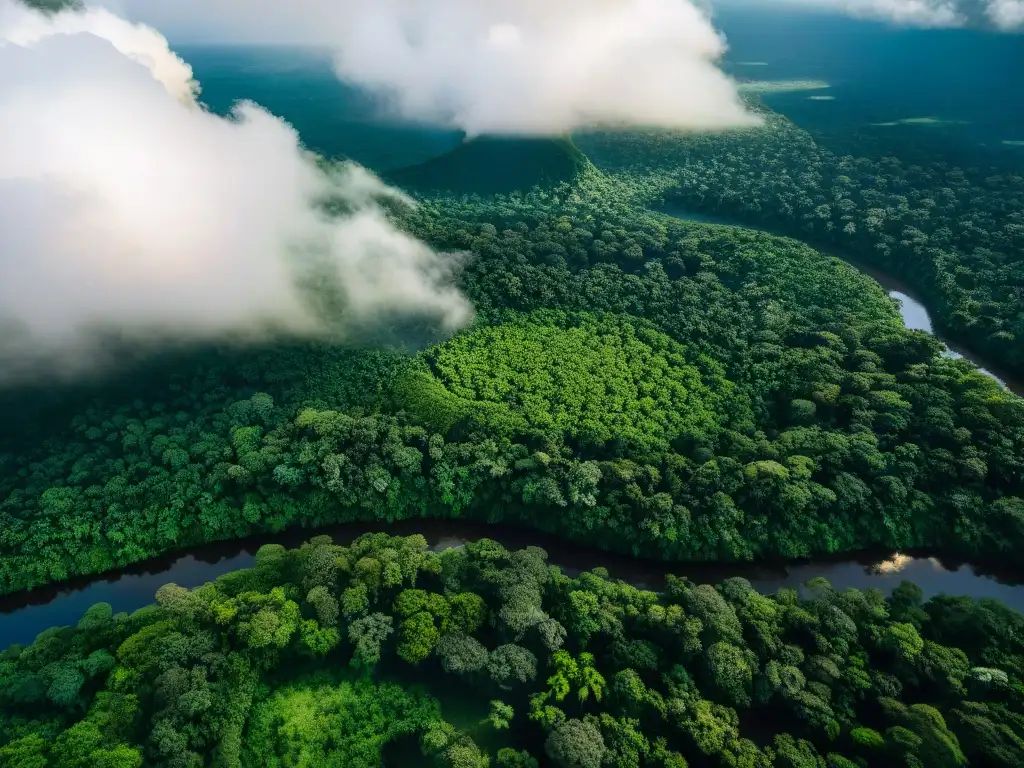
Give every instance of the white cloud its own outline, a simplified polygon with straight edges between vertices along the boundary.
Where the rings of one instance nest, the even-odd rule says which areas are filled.
[[[451,284],[452,257],[439,254],[390,225],[376,200],[397,194],[358,166],[327,174],[302,150],[292,127],[253,104],[239,105],[232,121],[208,113],[191,102],[191,71],[153,30],[134,27],[102,11],[45,18],[9,0],[0,0],[0,329],[0,380],[38,371],[75,373],[92,367],[99,353],[98,332],[144,341],[159,339],[263,338],[269,333],[332,335],[339,328],[312,308],[325,289],[344,306],[344,326],[413,314],[453,328],[469,319],[471,308]],[[329,219],[317,203],[328,196],[342,202],[348,214]]]
[[[1006,30],[1015,30],[1024,28],[1024,0],[990,0],[986,12],[989,18],[998,28]]]
[[[130,23],[103,8],[89,8],[79,12],[67,12],[49,15],[34,12],[19,4],[7,2],[0,5],[0,41],[21,47],[30,47],[49,37],[83,34],[90,34],[105,40],[122,54],[151,70],[154,77],[162,83],[173,96],[185,102],[191,102],[198,91],[198,85],[193,78],[192,69],[168,48],[167,42],[161,34],[150,27]]]
[[[1010,31],[1024,27],[1024,0],[773,0],[779,4],[801,5],[844,13],[857,17],[877,19],[904,26],[941,28],[958,27],[987,22],[1003,31]]]
[[[853,6],[856,13],[857,6],[862,6],[861,12],[890,19],[896,23],[922,26],[949,27],[963,25],[965,18],[954,0],[846,0],[847,4]]]
[[[784,2],[846,13],[856,17],[878,19],[903,25],[935,28],[963,26],[967,19],[961,12],[958,0],[784,0]]]
[[[397,110],[406,117],[461,127],[472,133],[554,134],[593,123],[648,125],[689,129],[713,129],[757,123],[744,108],[733,84],[715,65],[726,46],[707,15],[689,0],[372,0],[153,0],[103,0],[122,8],[130,17],[153,24],[173,37],[204,41],[326,44],[336,52],[336,70],[342,79],[386,95]]]

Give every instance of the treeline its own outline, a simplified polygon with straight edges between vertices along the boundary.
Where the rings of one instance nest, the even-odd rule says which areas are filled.
[[[942,161],[923,161],[917,152],[902,150],[913,142],[912,132],[901,142],[894,138],[889,156],[856,154],[856,142],[845,142],[851,154],[837,155],[785,118],[758,106],[768,119],[764,129],[703,135],[655,133],[587,135],[578,139],[591,158],[602,168],[658,179],[657,198],[692,211],[716,213],[824,245],[833,244],[854,257],[906,281],[923,295],[938,328],[945,336],[1019,374],[1024,373],[1024,306],[1019,289],[1024,277],[1024,177],[1017,168],[957,167]],[[891,130],[909,132],[920,129],[905,127]]]
[[[59,429],[30,429],[0,445],[0,591],[9,592],[137,561],[168,550],[259,531],[365,520],[450,517],[513,521],[609,548],[673,559],[788,558],[871,547],[932,547],[969,556],[1009,557],[1024,540],[1024,404],[964,361],[944,358],[932,336],[904,330],[894,305],[871,279],[792,240],[735,228],[690,225],[630,207],[640,191],[592,172],[580,184],[502,197],[433,199],[406,215],[403,225],[437,245],[476,254],[460,279],[479,312],[477,325],[412,357],[395,351],[300,345],[192,360],[127,395],[99,397]]]
[[[801,768],[1018,766],[1024,762],[1024,616],[993,602],[943,596],[922,603],[920,589],[905,581],[887,600],[877,591],[835,590],[822,580],[764,597],[736,577],[714,587],[671,578],[663,595],[613,581],[600,569],[571,579],[546,563],[546,554],[536,547],[512,552],[487,539],[438,554],[428,552],[424,538],[369,534],[342,548],[320,536],[291,551],[274,544],[260,548],[253,568],[228,574],[192,591],[171,585],[160,588],[155,605],[116,616],[108,604],[96,604],[73,626],[46,630],[28,647],[15,646],[0,654],[0,764],[3,768],[180,766],[411,765],[493,768],[684,768],[689,765]]]

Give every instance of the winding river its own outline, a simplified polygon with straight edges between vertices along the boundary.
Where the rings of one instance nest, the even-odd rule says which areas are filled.
[[[572,575],[598,567],[606,568],[610,575],[642,588],[659,589],[668,574],[685,576],[699,583],[715,583],[735,575],[748,579],[757,590],[768,595],[783,587],[798,587],[811,578],[823,576],[837,588],[877,588],[887,594],[904,579],[917,583],[927,597],[943,593],[995,599],[1024,612],[1024,572],[1006,573],[991,572],[966,563],[945,560],[923,553],[870,553],[786,564],[709,563],[666,563],[623,556],[521,528],[464,521],[407,521],[396,524],[354,524],[313,531],[295,531],[212,545],[162,557],[112,573],[0,598],[0,649],[15,643],[29,643],[45,628],[75,624],[85,610],[97,602],[108,602],[116,612],[131,612],[152,602],[155,591],[166,582],[195,588],[230,571],[251,566],[259,546],[271,542],[294,546],[315,534],[327,533],[339,544],[346,544],[367,531],[386,531],[398,535],[424,534],[432,551],[439,551],[488,537],[512,549],[535,545],[548,551],[550,561]],[[897,280],[835,251],[823,251],[853,265],[878,281],[897,302],[906,326],[931,333],[934,329],[928,312],[912,290]],[[743,226],[723,218],[664,211],[668,215],[696,222]],[[979,368],[1018,394],[1024,394],[1024,385],[986,366]],[[948,354],[973,360],[964,350],[947,344]]]
[[[734,576],[746,577],[758,591],[769,595],[782,587],[798,587],[811,578],[823,576],[836,588],[876,588],[887,594],[905,578],[919,584],[926,597],[943,593],[995,599],[1024,612],[1024,574],[990,572],[965,563],[940,559],[925,554],[867,553],[784,564],[720,563],[666,563],[611,553],[519,527],[463,521],[411,520],[393,524],[352,524],[311,531],[300,530],[207,546],[186,553],[165,556],[114,573],[0,598],[0,649],[15,643],[29,643],[45,628],[75,624],[86,609],[98,602],[110,603],[115,612],[132,611],[152,603],[155,591],[166,582],[193,588],[231,571],[252,566],[257,548],[270,542],[293,546],[317,534],[329,534],[337,544],[347,544],[364,532],[385,531],[397,535],[423,534],[434,552],[484,538],[494,539],[512,550],[534,545],[548,551],[549,561],[571,575],[603,566],[611,575],[641,588],[660,589],[669,573],[684,576],[698,583],[715,583]]]
[[[843,261],[876,280],[899,305],[899,311],[907,328],[924,331],[938,336],[946,347],[946,354],[952,357],[966,359],[978,367],[979,371],[993,378],[1005,388],[1020,396],[1024,396],[1024,381],[1018,380],[989,361],[983,360],[959,345],[948,341],[935,333],[930,314],[913,288],[891,275],[858,260],[853,256],[836,248],[808,242],[809,246],[820,252]],[[666,207],[658,212],[676,219],[701,223],[747,228],[752,227],[737,220],[724,216],[687,212],[671,207]],[[781,231],[772,231],[760,227],[761,231],[765,231],[778,236],[800,239]]]

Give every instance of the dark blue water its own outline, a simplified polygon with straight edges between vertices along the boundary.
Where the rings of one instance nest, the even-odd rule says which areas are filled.
[[[161,585],[172,583],[191,588],[216,579],[219,575],[252,565],[259,545],[272,542],[294,547],[316,533],[330,534],[336,544],[346,545],[363,532],[384,530],[394,535],[422,534],[434,552],[463,545],[468,541],[490,538],[513,550],[535,545],[548,551],[549,562],[559,565],[569,576],[603,566],[611,576],[646,589],[661,589],[667,574],[685,576],[698,583],[716,583],[733,576],[745,577],[760,593],[771,594],[784,587],[797,588],[812,578],[824,577],[836,588],[878,589],[887,595],[904,580],[912,580],[929,597],[939,594],[965,595],[977,599],[996,599],[1018,610],[1024,610],[1024,588],[1019,571],[990,571],[958,561],[943,560],[923,554],[871,553],[776,565],[745,563],[665,563],[629,557],[562,540],[553,536],[513,526],[457,521],[407,521],[391,524],[349,524],[315,532],[294,530],[281,534],[206,546],[185,554],[170,554],[112,574],[0,598],[0,651],[14,643],[31,643],[38,633],[52,626],[74,625],[88,608],[99,601],[109,603],[115,612],[133,611],[153,602],[155,592]]]
[[[914,151],[943,157],[962,164],[973,162],[1024,164],[1024,148],[1005,145],[1002,141],[1024,140],[1024,100],[1020,77],[1024,76],[1024,36],[973,29],[933,30],[898,28],[880,22],[860,20],[827,13],[781,11],[779,4],[748,0],[720,0],[716,22],[729,42],[726,69],[737,77],[758,80],[816,79],[830,83],[829,90],[771,95],[764,101],[841,150],[874,145],[881,155],[890,150],[898,156]],[[931,116],[949,122],[938,125],[877,126],[872,124]],[[813,95],[829,95],[835,100],[810,100]]]
[[[448,151],[461,141],[461,135],[449,130],[414,124],[397,119],[384,100],[344,84],[335,77],[328,51],[290,47],[176,46],[175,51],[192,66],[196,78],[202,86],[201,101],[218,114],[226,114],[235,102],[244,99],[254,101],[297,128],[304,145],[328,157],[347,157],[379,172],[420,162]]]

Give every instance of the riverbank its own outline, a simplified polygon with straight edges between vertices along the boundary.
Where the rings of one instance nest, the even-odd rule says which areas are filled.
[[[297,530],[220,543],[162,557],[90,579],[82,579],[0,598],[0,649],[15,643],[30,643],[38,633],[50,627],[72,625],[95,603],[108,602],[115,612],[131,612],[152,603],[157,588],[170,582],[192,589],[226,573],[251,566],[259,547],[270,542],[292,547],[316,535],[330,535],[336,544],[347,544],[365,532],[385,532],[405,536],[422,533],[432,551],[440,551],[484,538],[494,539],[510,550],[536,546],[548,551],[549,561],[571,575],[603,567],[611,576],[643,589],[661,590],[667,575],[685,576],[695,582],[715,584],[731,577],[744,577],[762,594],[771,594],[784,587],[797,588],[811,578],[824,577],[836,588],[877,589],[888,595],[903,579],[915,582],[927,598],[939,594],[963,595],[976,599],[994,599],[1024,612],[1024,572],[992,571],[976,565],[923,552],[900,553],[870,552],[786,563],[667,563],[612,553],[515,526],[446,520],[431,521],[409,520],[398,523],[354,524],[334,526],[318,530]]]
[[[728,217],[691,212],[670,206],[656,212],[676,219],[699,223],[755,229],[777,236],[799,241],[823,254],[840,260],[872,278],[884,288],[890,297],[898,303],[900,314],[909,329],[925,331],[935,336],[945,345],[950,356],[964,359],[976,366],[980,371],[994,379],[1010,392],[1024,398],[1024,382],[1000,366],[978,355],[960,344],[948,340],[934,330],[934,323],[919,293],[911,286],[890,274],[859,260],[851,254],[830,244],[822,244],[799,238],[780,230],[774,230],[748,224]]]

